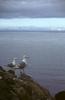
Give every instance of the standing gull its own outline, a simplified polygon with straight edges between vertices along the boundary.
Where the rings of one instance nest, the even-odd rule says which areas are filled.
[[[18,68],[22,70],[23,70],[23,74],[24,73],[24,69],[27,65],[27,58],[30,58],[24,55],[22,60],[20,64],[18,64]]]

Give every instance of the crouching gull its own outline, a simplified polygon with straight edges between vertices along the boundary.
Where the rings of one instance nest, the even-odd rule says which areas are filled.
[[[13,61],[9,64],[6,66],[12,68],[16,67],[16,61],[14,61],[18,58],[13,58]]]

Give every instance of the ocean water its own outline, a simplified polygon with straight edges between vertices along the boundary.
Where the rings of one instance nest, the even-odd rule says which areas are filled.
[[[16,63],[18,63],[22,60],[19,60],[19,58],[22,58],[24,54],[25,54],[31,58],[27,59],[28,65],[25,70],[25,74],[26,73],[32,76],[32,78],[40,84],[48,89],[49,89],[49,90],[53,95],[58,92],[65,89],[65,32],[0,32],[0,65],[4,66],[11,62],[13,57],[17,57]]]

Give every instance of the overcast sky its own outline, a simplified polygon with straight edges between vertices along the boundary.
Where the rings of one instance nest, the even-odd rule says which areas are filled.
[[[0,0],[0,18],[17,18],[15,17],[19,18],[23,18],[22,17],[24,18],[27,17],[25,18],[29,17],[27,18],[32,17],[38,18],[49,17],[65,17],[65,0]]]
[[[57,27],[64,27],[65,29],[65,0],[0,0],[0,29],[3,28],[1,29],[6,28],[12,28],[27,27],[48,27],[52,28]],[[48,19],[45,19],[46,18]]]

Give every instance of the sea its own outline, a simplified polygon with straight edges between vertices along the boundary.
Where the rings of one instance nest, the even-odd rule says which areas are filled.
[[[15,57],[17,58],[16,61],[17,64],[21,62],[21,60],[23,57],[23,55],[25,55],[29,56],[29,59],[27,59],[27,63],[28,63],[26,68],[25,69],[25,73],[29,75],[37,82],[43,87],[45,87],[49,90],[52,95],[54,95],[58,92],[64,90],[65,90],[65,32],[50,31],[44,32],[34,32],[30,31],[25,32],[23,31],[18,32],[14,31],[16,32],[10,31],[3,31],[5,32],[0,32],[0,65],[4,67],[5,69],[7,68],[5,68],[8,63],[11,63],[12,59]],[[19,75],[19,71],[17,71],[18,73]]]

